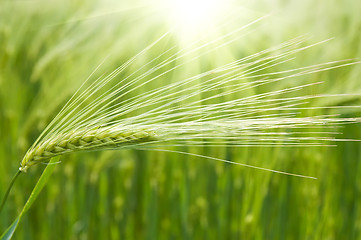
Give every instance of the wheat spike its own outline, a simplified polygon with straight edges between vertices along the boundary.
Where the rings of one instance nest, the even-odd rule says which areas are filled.
[[[52,157],[76,151],[107,149],[116,149],[128,147],[142,149],[150,146],[158,151],[160,147],[184,145],[201,146],[272,146],[276,145],[287,146],[317,146],[340,140],[333,137],[338,131],[333,127],[340,124],[359,122],[359,118],[340,118],[333,115],[315,116],[298,116],[296,111],[318,109],[318,107],[305,107],[306,102],[317,98],[332,97],[342,97],[342,94],[326,95],[301,95],[296,97],[284,96],[321,83],[317,82],[250,95],[241,95],[250,90],[319,72],[352,65],[358,63],[351,60],[343,60],[274,72],[267,71],[294,59],[296,54],[326,41],[304,46],[306,38],[300,37],[205,72],[174,82],[160,82],[166,77],[186,63],[175,63],[182,57],[192,56],[198,50],[205,52],[217,50],[218,47],[205,51],[210,43],[198,45],[194,44],[190,50],[177,52],[163,60],[163,55],[170,54],[174,47],[166,51],[137,69],[119,79],[119,75],[132,65],[138,58],[168,35],[165,34],[134,57],[106,76],[101,77],[87,85],[88,80],[84,83],[42,133],[21,161],[20,171],[25,172],[31,166],[41,162],[45,162]],[[211,42],[224,46],[238,39],[239,30],[237,30]],[[191,64],[203,55],[199,55],[186,61]],[[349,106],[326,106],[321,108],[346,108]],[[161,87],[151,88],[153,83],[161,83]],[[142,87],[147,89],[140,94],[136,92]]]
[[[57,135],[47,140],[42,142],[34,148],[30,149],[25,156],[21,163],[20,171],[26,172],[29,167],[40,162],[44,162],[55,156],[82,150],[92,150],[123,147],[129,145],[149,142],[157,140],[154,133],[140,129],[133,130],[125,129],[111,129],[106,127],[92,130],[78,130],[69,132],[69,133]]]

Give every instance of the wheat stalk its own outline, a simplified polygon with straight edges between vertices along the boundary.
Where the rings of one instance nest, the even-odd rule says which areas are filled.
[[[210,43],[192,46],[191,50],[177,52],[163,60],[161,59],[174,49],[170,49],[119,80],[119,75],[123,74],[137,59],[167,36],[167,33],[137,55],[105,77],[103,76],[92,82],[88,79],[73,96],[43,132],[26,154],[21,162],[20,171],[26,172],[29,167],[41,162],[45,162],[52,157],[76,151],[107,149],[118,149],[128,147],[142,149],[146,148],[157,150],[161,147],[182,145],[203,146],[271,146],[275,145],[290,146],[314,146],[323,145],[330,141],[338,141],[332,135],[338,132],[332,127],[339,124],[357,122],[358,118],[340,118],[333,116],[311,116],[301,117],[297,115],[297,111],[318,108],[305,106],[306,102],[317,98],[342,97],[342,95],[312,95],[292,97],[283,96],[320,83],[303,84],[278,90],[246,96],[241,94],[255,88],[277,83],[318,72],[352,65],[358,63],[348,60],[337,61],[275,72],[264,72],[293,59],[296,54],[324,42],[300,47],[305,41],[305,37],[300,37],[271,48],[202,73],[176,82],[162,82],[162,78],[182,67],[185,63],[173,64],[183,56],[192,56],[195,51],[206,48]],[[213,41],[215,43],[229,39],[224,43],[218,45],[220,47],[238,39],[237,35],[244,27]],[[151,87],[154,82],[161,82],[163,86],[155,88]],[[138,89],[149,87],[147,91],[137,94]],[[200,55],[187,61],[191,64],[198,59]],[[316,129],[312,133],[303,129]],[[239,97],[226,99],[235,94]],[[226,86],[226,90],[218,91]],[[201,95],[207,96],[196,99]]]

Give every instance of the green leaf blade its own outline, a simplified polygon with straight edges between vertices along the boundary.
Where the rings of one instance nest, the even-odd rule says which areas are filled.
[[[18,226],[18,225],[22,218],[29,209],[34,202],[49,179],[51,175],[53,172],[55,165],[56,162],[58,162],[59,157],[56,157],[51,159],[49,163],[43,172],[32,192],[25,205],[22,210],[18,216],[14,221],[2,235],[0,238],[0,240],[10,240],[15,232]]]

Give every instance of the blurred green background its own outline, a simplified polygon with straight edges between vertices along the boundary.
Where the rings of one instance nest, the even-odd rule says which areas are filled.
[[[185,145],[180,150],[269,168],[315,176],[318,180],[291,177],[217,162],[181,154],[131,150],[79,153],[64,156],[42,193],[23,220],[13,239],[361,239],[361,144],[357,142],[340,142],[337,147],[311,147],[194,148]],[[104,58],[108,57],[101,71],[109,72],[132,57],[170,28],[172,24],[165,15],[159,14],[162,8],[150,1],[56,1],[12,1],[0,0],[0,196],[2,197],[25,152],[69,98]],[[258,1],[233,1],[232,21],[241,26],[269,12],[274,14],[254,29],[255,33],[243,39],[228,52],[218,53],[218,60],[244,57],[303,34],[310,34],[317,41],[335,37],[332,41],[301,56],[290,68],[336,60],[361,57],[361,2],[353,0],[324,0],[316,1],[276,0]],[[361,94],[361,66],[356,65],[304,77],[306,81],[325,81],[316,90],[320,93],[340,93]],[[0,217],[0,232],[6,229],[21,209],[44,168],[41,164],[20,176]],[[361,124],[352,124],[339,127],[340,138],[361,139]],[[360,105],[360,98],[355,95],[331,100],[334,105]],[[361,115],[356,109],[342,109],[341,117],[356,117]],[[165,51],[159,46],[146,55],[144,60],[152,59]],[[168,45],[183,44],[175,35]],[[174,72],[173,79],[184,78],[182,72]],[[317,102],[317,106],[325,106],[330,102]],[[270,91],[282,86],[268,86]]]

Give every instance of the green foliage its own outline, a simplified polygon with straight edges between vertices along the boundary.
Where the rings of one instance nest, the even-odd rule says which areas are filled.
[[[49,161],[49,164],[45,169],[33,190],[30,196],[22,210],[18,216],[5,232],[3,234],[0,239],[3,240],[11,239],[19,223],[23,217],[24,215],[29,209],[38,196],[45,185],[48,181],[52,173],[55,166],[54,163],[60,158],[54,158]]]
[[[357,142],[345,141],[334,147],[254,147],[250,148],[202,147],[185,146],[173,149],[262,167],[314,176],[319,180],[301,179],[217,162],[193,156],[166,152],[132,150],[80,153],[62,156],[60,165],[48,165],[37,186],[32,189],[43,169],[40,165],[20,176],[0,217],[0,233],[6,229],[9,234],[18,227],[13,239],[249,239],[361,239],[361,178],[361,145]],[[11,1],[1,0],[0,8],[0,196],[5,195],[6,187],[27,150],[68,99],[99,64],[108,56],[107,60],[94,77],[109,72],[132,57],[167,30],[163,17],[154,14],[150,7],[139,1],[136,9],[129,0],[124,6],[114,5],[113,1],[102,3],[94,1]],[[354,0],[338,1],[261,1],[236,2],[237,5],[248,8],[260,15],[276,9],[277,13],[255,29],[255,33],[248,36],[228,50],[209,59],[202,59],[199,64],[175,72],[169,81],[191,75],[232,59],[246,56],[305,33],[311,33],[317,40],[332,37],[336,38],[320,48],[308,51],[287,67],[293,68],[326,61],[361,57],[361,51],[359,2]],[[303,90],[302,94],[324,93],[329,94],[339,93],[356,94],[361,92],[361,67],[353,66],[307,76],[299,81],[250,90],[249,94],[295,86],[301,83],[324,81],[324,84]],[[361,139],[359,123],[337,129],[345,139]],[[360,97],[356,95],[332,98],[333,106],[360,105]],[[163,52],[166,46],[159,46],[141,58],[131,71]],[[361,116],[356,108],[342,110],[341,115],[345,117]],[[329,106],[331,99],[312,101],[315,106]],[[332,110],[314,110],[321,114],[335,114]],[[170,39],[169,46],[177,45],[177,39]],[[137,93],[143,93],[149,89],[140,88]],[[49,177],[43,191],[39,193]]]

